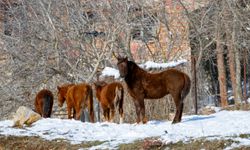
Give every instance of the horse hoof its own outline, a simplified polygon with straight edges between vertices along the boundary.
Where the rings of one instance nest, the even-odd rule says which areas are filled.
[[[145,124],[147,123],[147,119],[143,119],[142,123]]]
[[[181,122],[179,121],[173,120],[172,124],[175,124]]]

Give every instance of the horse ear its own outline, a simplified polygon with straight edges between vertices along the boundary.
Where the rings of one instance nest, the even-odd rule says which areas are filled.
[[[60,91],[61,87],[59,86],[57,86],[58,91]]]

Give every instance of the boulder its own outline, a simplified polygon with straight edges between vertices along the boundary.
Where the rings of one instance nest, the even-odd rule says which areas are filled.
[[[216,108],[212,106],[208,106],[201,108],[198,113],[201,115],[208,115],[216,113]]]
[[[30,125],[35,122],[42,118],[39,114],[35,112],[31,109],[27,107],[23,106],[20,106],[17,110],[13,117],[14,125],[14,126],[23,127],[24,123],[26,125]]]

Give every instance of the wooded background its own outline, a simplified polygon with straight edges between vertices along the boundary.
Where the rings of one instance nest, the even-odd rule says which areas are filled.
[[[5,119],[20,106],[24,105],[33,108],[35,94],[43,88],[51,89],[55,97],[54,114],[60,110],[57,106],[57,91],[56,86],[66,83],[94,82],[104,67],[108,66],[116,68],[116,60],[112,55],[112,51],[128,56],[132,60],[138,63],[145,63],[148,59],[159,63],[186,58],[189,62],[180,69],[189,74],[192,81],[192,90],[185,102],[185,113],[196,113],[195,107],[200,108],[207,105],[213,105],[225,107],[229,104],[242,103],[249,97],[249,83],[250,19],[250,2],[246,0],[164,0],[98,0],[94,1],[88,0],[80,0],[76,1],[70,0],[0,0],[0,108],[0,119]],[[171,97],[166,100],[148,101],[147,105],[150,111],[146,114],[152,119],[168,118],[166,112],[173,112]],[[133,114],[124,121],[132,122],[134,115],[134,107],[131,103],[131,98],[127,95],[126,114]]]

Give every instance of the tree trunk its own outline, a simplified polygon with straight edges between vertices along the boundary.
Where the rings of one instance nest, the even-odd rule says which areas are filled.
[[[226,5],[223,12],[224,21],[224,25],[226,32],[226,41],[228,53],[227,52],[228,59],[228,63],[230,75],[232,87],[232,91],[234,98],[235,105],[240,103],[237,99],[237,93],[236,88],[237,90],[236,77],[236,72],[235,48],[235,39],[234,34],[235,36],[235,31],[233,26],[230,26],[231,24],[232,16],[231,11],[230,11],[228,6]]]
[[[196,63],[196,59],[193,55],[191,58],[191,62],[192,66],[191,65],[192,69],[192,85],[191,94],[193,98],[193,102],[194,106],[195,114],[198,114],[198,105],[197,90],[197,78]]]
[[[235,53],[236,69],[236,95],[235,100],[237,101],[241,101],[242,99],[242,94],[241,79],[241,69],[240,58],[240,54],[238,49],[236,49]]]
[[[234,46],[235,57],[236,69],[236,86],[235,91],[236,89],[235,101],[236,103],[240,103],[242,100],[242,94],[241,73],[241,69],[240,54],[240,50]],[[234,17],[233,22],[233,33],[232,31],[233,36],[231,37],[233,37],[233,41],[235,41],[235,38],[238,31],[240,30],[239,27],[240,26],[237,20],[235,19],[238,19]]]
[[[236,79],[235,64],[235,59],[233,47],[231,35],[228,31],[227,29],[227,36],[226,34],[227,39],[227,43],[228,55],[228,63],[229,67],[230,75],[232,86],[232,88],[234,99],[237,97],[236,90]],[[240,102],[235,100],[235,104],[239,103]]]
[[[243,65],[244,67],[243,66],[244,70],[243,68],[244,72],[243,75],[244,73],[243,77],[244,75],[244,88],[243,92],[244,91],[243,93],[244,97],[243,95],[245,103],[247,104],[248,103],[247,98],[247,84],[246,86],[247,82],[247,77],[246,76],[247,72],[246,68],[247,62],[247,53],[245,49],[244,50],[244,59],[243,57],[244,61]]]
[[[221,21],[218,15],[218,17],[216,30],[216,45],[217,59],[218,77],[220,93],[220,97],[221,105],[222,107],[226,107],[228,105],[227,100],[227,96],[226,79],[225,67],[224,60],[224,52],[222,42]]]

